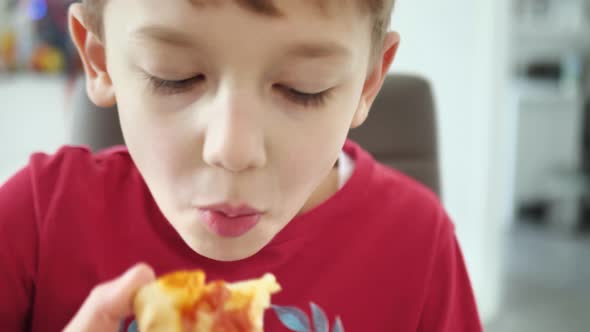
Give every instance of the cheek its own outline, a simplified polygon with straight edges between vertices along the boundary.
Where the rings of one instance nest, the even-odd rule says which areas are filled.
[[[162,107],[149,98],[141,94],[143,88],[138,82],[126,81],[123,87],[117,89],[117,98],[122,128],[126,143],[133,159],[157,199],[164,200],[166,196],[170,198],[169,204],[180,201],[183,197],[170,197],[174,195],[187,196],[190,188],[183,188],[182,184],[191,182],[185,181],[198,158],[197,142],[194,137],[189,137],[192,130],[190,120],[180,118],[179,114],[163,112],[158,108]]]
[[[319,148],[319,143],[309,142],[313,144],[301,144],[305,142],[301,142],[295,146],[291,146],[288,151],[292,152],[284,158],[280,163],[281,185],[284,196],[286,200],[297,198],[296,202],[299,204],[303,203],[317,186],[321,183],[333,166],[337,158],[339,149],[337,143],[331,146],[323,145]]]
[[[129,149],[136,162],[144,168],[166,164],[170,160],[175,160],[181,155],[180,151],[184,148],[182,142],[190,142],[185,136],[189,132],[191,123],[190,119],[182,119],[187,115],[178,111],[178,105],[162,104],[162,98],[157,98],[152,92],[147,80],[126,65],[123,60],[113,55],[109,70],[114,86],[124,136]]]
[[[280,125],[281,131],[272,142],[273,150],[277,151],[277,156],[282,182],[283,191],[291,197],[297,197],[308,196],[325,178],[333,167],[344,144],[350,127],[350,123],[355,111],[355,98],[335,96],[339,102],[333,102],[325,109],[320,110],[315,114],[311,114],[299,123],[290,126]]]

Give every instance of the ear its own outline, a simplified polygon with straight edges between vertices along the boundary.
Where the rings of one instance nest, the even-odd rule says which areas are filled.
[[[372,64],[365,82],[359,103],[350,128],[356,128],[363,124],[367,117],[370,109],[381,88],[397,52],[400,41],[400,35],[396,32],[391,32],[386,35],[384,42],[383,50],[379,57]]]
[[[85,72],[87,93],[92,102],[100,107],[111,107],[115,105],[116,101],[112,82],[107,70],[106,59],[106,52],[104,44],[96,34],[88,29],[88,25],[85,21],[82,4],[76,3],[69,6],[68,20],[71,37],[79,53]]]

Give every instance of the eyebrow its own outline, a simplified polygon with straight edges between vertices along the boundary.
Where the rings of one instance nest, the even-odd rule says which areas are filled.
[[[147,25],[139,28],[132,33],[132,36],[140,40],[154,40],[166,44],[173,46],[186,47],[195,45],[195,40],[188,35],[179,31],[165,27],[156,25]]]
[[[289,56],[301,58],[314,58],[337,57],[346,57],[351,55],[351,50],[343,45],[334,41],[320,42],[300,42],[289,45],[288,49],[283,53]],[[181,47],[185,48],[194,47],[199,44],[194,38],[184,32],[163,26],[157,25],[147,25],[139,28],[133,32],[133,36],[141,40],[152,40],[173,46]]]
[[[350,49],[336,42],[304,42],[291,45],[286,53],[287,54],[295,57],[310,58],[337,57],[346,57],[351,55]]]

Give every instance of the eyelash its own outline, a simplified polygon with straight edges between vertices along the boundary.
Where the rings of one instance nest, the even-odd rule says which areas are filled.
[[[205,80],[205,76],[201,74],[187,79],[181,80],[167,80],[161,79],[151,75],[146,75],[153,89],[157,92],[169,95],[177,94],[189,91],[197,84]]]
[[[183,93],[191,90],[198,83],[205,81],[205,76],[201,74],[184,80],[164,80],[148,74],[147,77],[152,87],[156,92],[170,95]],[[273,87],[278,89],[288,100],[307,108],[318,107],[322,106],[326,101],[329,96],[330,90],[323,91],[318,93],[305,93],[289,87],[277,84]]]
[[[324,105],[331,91],[330,89],[317,93],[305,93],[292,88],[280,85],[275,85],[275,88],[279,89],[283,94],[286,98],[293,102],[302,106],[308,108],[320,107]]]

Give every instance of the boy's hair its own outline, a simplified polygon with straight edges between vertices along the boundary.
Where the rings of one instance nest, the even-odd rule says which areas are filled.
[[[373,24],[372,31],[373,45],[376,51],[379,51],[384,37],[388,30],[395,0],[354,0],[361,12],[371,15]],[[109,0],[82,0],[85,10],[85,18],[88,24],[88,28],[100,37],[102,37],[103,31],[103,25],[102,14],[105,3]],[[243,7],[254,12],[271,16],[280,16],[281,14],[274,5],[272,0],[233,0]],[[315,2],[320,10],[324,10],[328,7],[342,5],[342,0],[311,0]],[[197,5],[205,5],[211,2],[211,0],[187,0]]]

